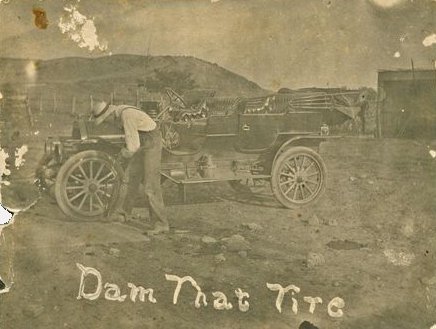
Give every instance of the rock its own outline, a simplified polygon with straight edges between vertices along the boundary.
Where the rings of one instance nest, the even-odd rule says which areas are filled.
[[[145,236],[141,239],[145,242],[149,242],[152,240],[147,236]]]
[[[173,233],[178,234],[187,234],[191,232],[188,230],[183,230],[177,229],[173,231],[175,232]]]
[[[5,289],[6,287],[6,285],[2,280],[0,276],[0,291]]]
[[[389,249],[385,249],[383,252],[386,257],[388,261],[397,266],[410,266],[415,257],[414,253],[410,252],[396,251],[398,250]]]
[[[352,183],[353,182],[357,180],[357,178],[353,176],[350,176],[349,179]]]
[[[314,325],[310,322],[306,321],[303,321],[298,328],[299,329],[320,329]]]
[[[425,285],[430,286],[436,285],[436,275],[432,277],[424,277],[420,279],[421,283]]]
[[[325,225],[332,226],[338,226],[338,223],[336,219],[332,218],[325,220],[324,223]]]
[[[337,281],[333,282],[333,284],[334,287],[339,287],[340,285],[341,284]]]
[[[414,234],[414,224],[412,220],[408,220],[401,228],[401,232],[405,237],[409,238],[413,236]]]
[[[238,234],[232,236],[231,237],[222,239],[225,244],[227,250],[230,251],[237,251],[248,250],[252,247],[250,247],[250,243],[242,236]]]
[[[251,231],[256,232],[260,231],[264,228],[259,224],[255,223],[244,223],[240,225],[242,228],[247,229]]]
[[[248,254],[247,251],[243,250],[242,250],[238,252],[238,255],[243,258],[247,258]]]
[[[436,285],[436,276],[433,277],[428,280],[428,285],[432,285],[430,286]]]
[[[320,220],[316,214],[312,214],[314,215],[309,218],[308,224],[312,226],[319,226],[320,224]]]
[[[44,308],[42,305],[34,304],[29,304],[31,305],[27,305],[23,310],[23,313],[25,316],[35,318],[39,316],[44,312]]]
[[[368,183],[368,184],[373,185],[374,183],[374,181],[373,180],[369,180]]]
[[[111,256],[118,257],[120,256],[120,250],[116,248],[111,247],[109,250],[109,253]]]
[[[7,293],[10,291],[12,283],[10,284],[6,283],[0,276],[0,294]]]
[[[217,254],[215,257],[215,262],[220,263],[226,261],[226,259],[223,253],[219,253],[221,254]]]
[[[308,268],[312,268],[325,264],[325,259],[323,255],[318,253],[310,252],[307,257],[306,263]]]
[[[95,256],[96,254],[95,249],[91,246],[87,246],[85,249],[84,254],[87,256]]]
[[[217,243],[217,240],[215,238],[208,236],[203,236],[201,239],[202,242],[206,244],[213,244]]]

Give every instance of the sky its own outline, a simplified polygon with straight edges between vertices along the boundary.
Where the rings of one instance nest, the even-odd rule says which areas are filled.
[[[346,87],[376,86],[378,69],[410,69],[412,60],[416,68],[433,69],[436,56],[436,0],[430,0],[103,0],[0,0],[0,56],[39,59],[46,59],[75,56],[92,57],[117,54],[184,55],[194,56],[222,66],[247,78],[270,90],[286,87],[294,89],[305,87]],[[46,28],[38,28],[35,24],[35,16],[33,12],[37,7],[44,10],[48,21]]]

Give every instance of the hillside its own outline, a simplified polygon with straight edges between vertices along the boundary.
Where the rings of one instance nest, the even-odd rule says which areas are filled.
[[[169,86],[181,92],[192,89],[215,89],[218,96],[252,96],[266,93],[261,87],[245,78],[219,66],[193,57],[183,56],[151,56],[127,55],[113,55],[96,58],[81,58],[75,57],[47,60],[35,60],[0,58],[0,84],[22,84],[26,83],[42,85],[49,89],[55,89],[70,93],[77,93],[106,94],[127,85],[132,86],[139,85],[145,86],[148,90],[157,91],[165,86]]]

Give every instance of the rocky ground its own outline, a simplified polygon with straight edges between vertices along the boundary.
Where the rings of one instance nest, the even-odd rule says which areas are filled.
[[[0,295],[0,328],[320,328],[429,328],[436,323],[436,270],[435,266],[436,238],[434,224],[436,185],[436,162],[429,154],[425,143],[406,140],[382,140],[358,138],[346,138],[323,144],[320,152],[328,169],[327,189],[322,198],[309,209],[294,211],[283,209],[270,195],[250,196],[237,194],[224,183],[188,188],[188,202],[182,205],[173,186],[165,185],[164,192],[172,227],[171,234],[151,238],[144,235],[138,225],[100,222],[87,223],[71,221],[62,214],[53,200],[43,195],[32,208],[16,215],[14,224],[3,229],[0,245],[0,275],[11,290]],[[51,131],[42,129],[24,141],[29,143],[28,167],[14,177],[22,183],[3,188],[3,198],[29,204],[36,197],[26,180],[42,151],[42,138]],[[96,269],[101,273],[102,293],[95,299],[78,298],[82,273],[77,264]],[[188,282],[183,285],[175,305],[173,301],[176,284],[165,275],[190,276],[206,296],[207,306],[195,304],[197,290]],[[153,299],[133,302],[129,283],[153,289]],[[266,284],[294,285],[295,294],[285,293],[279,313],[277,305],[278,292]],[[84,293],[92,294],[98,285],[95,275],[91,274],[85,278]],[[215,292],[222,292],[233,308],[217,310],[226,306]],[[322,301],[311,311],[308,297],[319,297]],[[116,284],[124,301],[107,300],[117,298],[116,287],[104,283]],[[238,289],[249,294],[249,298],[236,296]],[[140,214],[145,209],[135,209]]]

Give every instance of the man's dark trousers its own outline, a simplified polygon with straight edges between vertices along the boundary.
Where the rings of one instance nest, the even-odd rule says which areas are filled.
[[[160,179],[161,154],[162,142],[160,132],[158,128],[150,132],[139,132],[141,145],[137,152],[131,158],[127,169],[127,173],[129,180],[126,197],[123,208],[128,214],[132,212],[135,199],[139,190],[140,183],[144,183],[144,188],[145,196],[148,202],[149,211],[151,220],[157,222],[158,225],[168,226],[167,217],[163,200]]]

